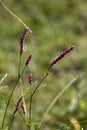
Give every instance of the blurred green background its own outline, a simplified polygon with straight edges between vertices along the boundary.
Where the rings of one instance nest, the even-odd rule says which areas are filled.
[[[76,47],[73,52],[72,52],[63,59],[53,67],[50,75],[41,86],[44,86],[35,96],[33,103],[33,122],[39,122],[45,111],[56,95],[71,81],[77,76],[79,76],[78,80],[68,89],[56,103],[48,115],[42,126],[41,130],[53,130],[57,128],[61,128],[61,125],[66,124],[70,124],[70,120],[72,117],[79,121],[83,121],[87,120],[87,80],[86,82],[87,74],[86,76],[87,70],[87,1],[85,0],[26,0],[5,0],[4,2],[10,10],[16,14],[20,18],[31,28],[32,32],[27,34],[24,53],[22,59],[22,68],[24,65],[27,57],[32,51],[33,57],[32,61],[30,65],[23,76],[23,84],[25,93],[29,91],[28,78],[28,74],[30,70],[33,75],[33,81],[35,85],[39,81],[46,71],[52,59],[62,52],[65,49],[71,45],[76,45]],[[18,71],[19,53],[19,42],[24,28],[22,24],[18,21],[10,14],[8,13],[0,3],[0,80],[6,72],[8,75],[4,82],[0,86],[1,87],[7,85],[10,87],[5,89],[0,89],[0,114],[2,118],[3,115],[7,99],[10,93],[10,91],[16,79]],[[14,124],[14,129],[19,130],[25,130],[23,122],[18,114],[16,120]],[[20,90],[17,88],[14,97],[16,101],[20,94]],[[80,126],[86,129],[86,123],[81,123]],[[13,111],[9,108],[7,119],[9,119],[9,114]],[[3,119],[0,118],[0,125]],[[74,128],[69,127],[73,130]],[[29,103],[27,101],[27,106]]]

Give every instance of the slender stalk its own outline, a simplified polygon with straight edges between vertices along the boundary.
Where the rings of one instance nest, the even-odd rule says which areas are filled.
[[[7,112],[8,108],[9,105],[13,94],[18,82],[20,78],[23,74],[26,68],[26,64],[22,72],[21,73],[21,74],[17,79],[14,85],[10,95],[8,100],[7,103],[4,115],[2,123],[2,130],[4,127],[4,125]]]
[[[33,97],[35,94],[37,90],[40,86],[43,81],[45,80],[48,75],[49,72],[51,68],[51,66],[49,66],[48,70],[45,75],[41,80],[32,93],[30,97],[30,101],[29,114],[29,128],[28,126],[29,130],[31,130],[31,124],[32,112],[32,103]]]
[[[2,83],[5,78],[6,78],[8,74],[6,73],[2,79],[0,81],[0,85]]]
[[[20,77],[20,73],[21,69],[20,70],[21,64],[21,56],[20,54],[19,62],[18,73],[18,77]]]
[[[12,118],[10,120],[10,124],[8,128],[8,130],[10,130],[12,127],[13,122],[15,117],[15,113],[13,113]]]
[[[18,78],[13,88],[8,100],[5,111],[2,124],[2,130],[4,127],[5,118],[6,116],[8,107],[10,103],[11,98],[15,89],[16,86],[19,80],[19,78]]]
[[[40,125],[39,123],[39,127],[41,127],[41,125],[44,120],[49,112],[52,108],[56,102],[57,100],[58,102],[58,100],[64,93],[75,81],[80,77],[78,75],[77,77],[73,79],[70,83],[67,84],[65,88],[61,90],[59,94],[55,97],[49,106],[44,114],[42,119],[41,120]]]
[[[22,101],[25,107],[24,93],[23,92],[22,83],[21,76],[19,80],[20,85],[20,89],[21,93]],[[20,53],[19,65],[19,69],[18,72],[20,77],[20,73],[21,69],[20,70],[21,64],[21,57],[22,55]],[[26,117],[26,121],[27,119],[27,113],[25,113]]]
[[[10,130],[12,127],[15,117],[15,115],[17,111],[21,114],[23,121],[25,121],[27,120],[23,118],[25,117],[23,117],[21,112],[19,110],[19,106],[16,111],[14,111],[11,117],[9,123],[10,121],[8,128],[8,130]],[[22,98],[24,97],[20,96],[22,97],[21,100],[24,100]],[[20,104],[20,103],[19,102],[19,104]],[[17,107],[17,106],[16,105],[16,107]]]
[[[20,77],[19,79],[19,83],[20,83],[20,89],[21,89],[21,97],[22,97],[21,100],[23,100],[22,98],[23,98],[23,91],[21,87],[21,77],[20,77],[20,72],[21,72],[21,58],[22,58],[22,55],[20,54],[20,57],[19,56],[18,77]],[[15,117],[15,114],[16,114],[17,110],[13,112],[12,116],[11,117],[10,121],[9,121],[10,123],[9,124],[8,130],[10,130],[12,128],[12,125]],[[17,106],[16,106],[17,107]],[[18,109],[18,108],[17,109]]]
[[[25,104],[24,95],[22,87],[22,81],[20,75],[21,68],[20,70],[21,66],[21,57],[22,55],[20,53],[19,65],[18,76],[20,77],[19,81],[20,85],[20,89],[21,93],[22,101],[25,107]],[[27,116],[26,114],[26,118],[27,120]]]
[[[32,100],[35,93],[41,84],[47,76],[47,73],[42,79],[38,85],[36,87],[32,93],[30,97],[30,102],[29,115],[29,130],[31,130],[31,120],[32,108]]]
[[[17,112],[18,111],[24,122],[26,122],[26,120],[22,114],[18,106]],[[11,100],[12,102],[15,107],[16,107],[16,105],[13,100],[12,98]],[[21,98],[21,97],[20,96],[20,98]]]
[[[22,102],[25,108],[26,109],[25,101],[24,96],[23,87],[22,89],[21,78],[20,81],[20,89],[22,98]],[[26,111],[25,115],[26,121],[27,119],[27,111]]]
[[[5,9],[15,18],[24,26],[26,27],[27,25],[17,16],[6,6],[2,0],[0,0],[0,2]],[[32,32],[30,28],[29,27],[30,34]]]
[[[35,89],[31,95],[33,98],[33,96],[43,81],[44,81],[47,76],[47,73],[42,79],[38,85],[37,85]]]
[[[32,108],[32,97],[33,99],[32,94],[30,98],[30,102],[29,115],[29,130],[31,129],[31,120]]]
[[[20,89],[21,93],[22,101],[25,106],[25,103],[23,91],[21,83],[21,79],[20,72],[21,61],[21,57],[20,56],[19,69],[19,74],[20,78],[19,79],[20,87],[21,91]],[[15,116],[16,113],[14,112],[11,118],[10,123],[8,130],[9,130],[13,127],[12,126]],[[27,120],[27,116],[26,114],[26,118]]]
[[[45,79],[48,75],[49,72],[51,68],[51,65],[48,69],[48,70],[45,75],[41,80],[38,85],[37,85],[35,89],[32,93],[31,96],[33,96],[41,84]]]

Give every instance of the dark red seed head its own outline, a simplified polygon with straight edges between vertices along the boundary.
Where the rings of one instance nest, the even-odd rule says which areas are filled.
[[[25,116],[26,113],[26,108],[24,104],[22,102],[21,105],[22,111]]]
[[[16,105],[16,109],[15,107],[14,113],[16,113],[19,107],[22,100],[22,95],[17,102]]]
[[[30,62],[32,58],[32,54],[31,53],[26,61],[25,65],[26,63],[26,67]]]
[[[24,43],[26,35],[29,29],[28,27],[25,27],[22,35],[20,39],[20,55],[23,53],[24,49]]]
[[[75,47],[76,46],[71,46],[65,50],[59,55],[55,58],[54,59],[51,63],[50,65],[53,66],[55,64],[60,60],[67,54],[72,51]]]
[[[32,84],[32,80],[33,82],[32,77],[32,73],[29,73],[28,81],[31,86]]]

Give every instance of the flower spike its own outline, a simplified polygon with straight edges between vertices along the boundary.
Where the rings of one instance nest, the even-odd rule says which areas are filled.
[[[24,41],[27,33],[29,29],[26,25],[26,27],[24,29],[23,33],[20,39],[20,54],[21,56],[24,50]]]
[[[63,51],[60,55],[55,58],[54,59],[50,64],[52,66],[58,62],[60,60],[67,54],[72,51],[75,47],[76,46],[70,46],[70,47]]]
[[[25,64],[26,64],[26,66],[29,64],[32,58],[32,54],[30,54]]]
[[[26,106],[22,103],[21,102],[21,106],[23,114],[26,115]]]
[[[30,73],[28,79],[29,84],[32,85],[32,73]]]
[[[18,101],[17,101],[15,110],[14,111],[14,115],[17,111],[19,106],[20,106],[20,102],[22,101],[22,96],[21,96]]]

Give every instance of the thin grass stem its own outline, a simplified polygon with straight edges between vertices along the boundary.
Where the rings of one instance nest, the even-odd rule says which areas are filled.
[[[18,73],[18,77],[20,77],[21,65],[21,54],[19,58],[19,62]]]
[[[22,86],[22,82],[21,78],[19,79],[20,83],[20,88],[22,99],[24,106],[25,104],[24,95]],[[21,66],[21,56],[23,55],[20,55],[19,64],[18,76],[20,77],[20,76],[21,68],[20,70]],[[26,114],[26,118],[27,120],[27,116]]]
[[[20,88],[22,99],[23,105],[25,106],[25,110],[26,108],[24,96],[23,87],[22,89],[21,78],[20,80]],[[27,110],[25,114],[26,119],[27,121]]]
[[[47,77],[49,72],[51,68],[51,67],[50,65],[45,75],[41,80],[34,90],[31,94],[30,98],[30,102],[29,113],[29,130],[31,130],[31,120],[32,116],[31,118],[32,114],[32,103],[33,97],[37,91],[41,84],[46,78]]]
[[[0,81],[0,85],[2,83],[5,78],[6,78],[8,74],[6,73],[2,79]]]
[[[54,105],[58,100],[64,93],[75,81],[80,77],[78,75],[77,77],[73,79],[70,83],[68,83],[66,87],[60,91],[60,92],[53,100],[49,106],[44,114],[42,119],[41,120],[40,125],[39,123],[39,128],[40,128],[42,123],[45,119],[50,110],[52,109]]]
[[[18,83],[20,78],[23,74],[26,68],[26,65],[21,73],[20,77],[17,78],[17,79],[14,85],[10,95],[8,100],[7,103],[4,115],[2,123],[2,130],[4,127],[4,125],[7,112],[11,99],[15,89],[17,85],[17,83]]]
[[[17,16],[6,6],[2,0],[0,0],[0,2],[2,5],[6,10],[7,11],[15,18],[25,27],[28,26]],[[30,34],[32,32],[30,28],[29,27]]]

